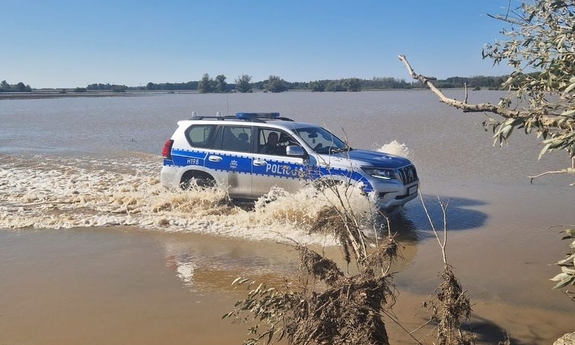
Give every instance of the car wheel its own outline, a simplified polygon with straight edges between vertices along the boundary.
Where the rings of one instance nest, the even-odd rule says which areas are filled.
[[[186,174],[182,177],[182,180],[180,184],[181,188],[185,190],[189,189],[193,186],[197,186],[201,188],[210,188],[215,186],[215,180],[210,175],[201,173],[192,173]]]

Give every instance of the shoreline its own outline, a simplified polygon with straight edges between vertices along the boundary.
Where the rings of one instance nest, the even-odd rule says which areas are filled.
[[[87,98],[110,97],[136,97],[166,94],[197,94],[197,91],[185,90],[138,90],[122,92],[106,91],[96,91],[76,92],[72,90],[65,90],[65,91],[54,89],[49,89],[45,90],[28,92],[0,92],[0,101],[5,100],[22,100],[39,99],[62,98]]]
[[[144,94],[140,92],[124,92],[102,91],[94,91],[80,92],[68,91],[64,92],[56,90],[52,90],[48,91],[22,92],[0,92],[0,100],[18,100],[39,99],[62,98],[75,98],[114,97],[130,97],[141,96]]]

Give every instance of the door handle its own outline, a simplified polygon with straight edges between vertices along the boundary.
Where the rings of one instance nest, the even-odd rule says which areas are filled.
[[[218,156],[211,155],[213,156],[209,156],[208,159],[211,162],[220,162],[222,161],[222,157]]]
[[[254,166],[263,166],[267,165],[267,162],[264,160],[254,160],[253,163]]]

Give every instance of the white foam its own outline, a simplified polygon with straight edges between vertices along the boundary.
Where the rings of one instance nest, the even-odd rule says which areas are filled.
[[[99,159],[34,156],[3,162],[0,172],[0,228],[8,229],[31,228],[63,228],[117,226],[133,226],[154,231],[202,233],[243,238],[254,240],[295,241],[300,243],[329,245],[334,244],[333,238],[308,234],[310,224],[322,207],[331,204],[342,204],[336,195],[328,190],[322,193],[310,186],[292,194],[275,189],[255,203],[253,210],[245,210],[227,202],[226,190],[216,188],[208,190],[168,191],[159,184],[160,158],[152,155],[137,155],[122,159]],[[356,213],[367,220],[373,211],[371,203],[357,190],[350,188],[339,191]]]
[[[389,143],[382,146],[381,148],[377,149],[377,151],[387,153],[404,157],[409,158],[413,156],[413,152],[403,143],[399,143],[397,140],[393,140],[393,141]]]

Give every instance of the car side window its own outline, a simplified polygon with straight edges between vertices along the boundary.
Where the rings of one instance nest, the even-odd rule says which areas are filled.
[[[251,127],[245,126],[223,126],[221,132],[222,137],[221,148],[223,150],[241,152],[252,152],[252,139],[251,141],[252,132]]]
[[[215,125],[194,125],[189,128],[186,132],[186,137],[188,141],[192,147],[206,148],[210,147],[211,143],[216,127]]]
[[[275,129],[263,128],[259,130],[258,138],[259,138],[258,148],[258,152],[260,153],[276,155],[286,155],[286,145],[297,143],[297,141],[289,134],[281,130]]]

